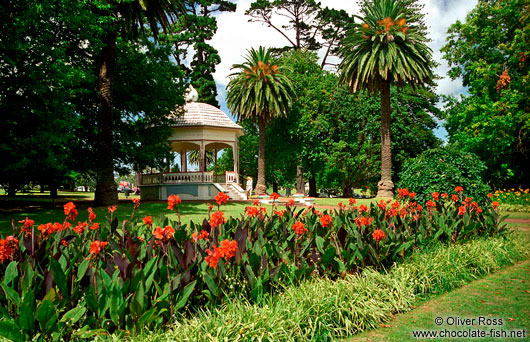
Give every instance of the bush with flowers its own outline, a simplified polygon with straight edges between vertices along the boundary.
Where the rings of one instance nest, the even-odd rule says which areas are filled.
[[[478,202],[479,204],[484,205],[486,196],[490,191],[490,187],[484,182],[484,177],[486,170],[485,164],[474,154],[449,147],[440,148],[427,150],[415,158],[409,159],[404,163],[402,170],[399,174],[399,181],[397,185],[400,188],[407,188],[411,191],[417,194],[415,200],[423,206],[430,198],[430,194],[437,191],[441,193],[452,191],[456,186],[460,186],[466,189],[466,195]]]
[[[247,208],[241,218],[226,218],[221,208],[229,199],[221,192],[216,198],[217,207],[208,204],[209,214],[201,224],[181,224],[179,212],[180,199],[172,194],[168,200],[168,209],[177,213],[177,221],[155,222],[152,217],[135,218],[135,211],[141,203],[136,199],[130,219],[119,222],[113,215],[117,208],[109,207],[109,217],[98,222],[94,212],[78,213],[74,203],[64,205],[64,222],[39,224],[28,218],[13,226],[13,234],[0,240],[0,335],[15,340],[24,340],[40,336],[86,338],[110,332],[134,333],[170,322],[178,312],[193,312],[205,305],[217,305],[230,296],[243,296],[258,302],[264,294],[286,285],[296,284],[309,276],[324,275],[331,278],[342,277],[368,266],[385,267],[405,257],[411,250],[422,248],[434,241],[455,243],[481,235],[497,235],[505,230],[497,211],[498,203],[486,197],[484,207],[464,195],[464,189],[457,187],[450,193],[432,193],[425,206],[416,203],[414,194],[401,188],[397,200],[357,206],[354,199],[332,211],[320,212],[314,208],[296,208],[291,202],[283,209],[278,208],[274,200],[272,208],[262,207],[258,201]]]

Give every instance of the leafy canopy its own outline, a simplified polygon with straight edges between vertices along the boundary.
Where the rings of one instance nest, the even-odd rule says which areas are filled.
[[[344,40],[344,45],[340,52],[343,59],[339,67],[341,71],[341,81],[347,83],[353,92],[362,89],[378,90],[381,80],[389,80],[400,86],[407,84],[414,86],[430,82],[434,77],[431,70],[433,65],[431,49],[426,45],[427,41],[424,26],[422,22],[423,15],[415,9],[412,2],[408,0],[381,0],[377,1],[363,1],[361,9],[362,16],[357,16],[363,23],[355,23]]]
[[[259,47],[258,50],[253,49],[249,50],[244,63],[233,65],[232,69],[239,70],[229,76],[233,76],[228,85],[227,96],[227,104],[232,113],[240,118],[246,118],[257,119],[259,116],[267,122],[273,118],[287,115],[289,106],[293,99],[295,94],[293,86],[291,82],[284,73],[284,67],[278,65],[271,55],[270,50],[267,50],[263,47]]]

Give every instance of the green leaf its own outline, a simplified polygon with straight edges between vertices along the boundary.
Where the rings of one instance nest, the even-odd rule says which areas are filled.
[[[18,270],[17,265],[18,267],[18,262],[14,261],[11,261],[7,267],[5,271],[5,274],[3,282],[5,284],[10,284],[18,275]]]
[[[68,289],[68,284],[67,279],[59,263],[52,257],[50,257],[50,265],[53,272],[54,280],[62,295],[68,300],[70,299]]]
[[[79,266],[78,269],[77,276],[77,280],[78,282],[82,280],[82,279],[85,275],[88,268],[90,264],[90,260],[85,259]]]
[[[196,281],[194,281],[185,286],[183,290],[179,300],[176,304],[175,308],[178,310],[185,306],[189,297],[192,294],[196,284]]]
[[[74,308],[65,313],[62,317],[60,321],[65,322],[70,321],[71,324],[73,324],[80,320],[86,312],[86,308],[82,306],[78,306]]]
[[[9,286],[3,283],[0,285],[4,291],[6,295],[7,298],[14,304],[18,307],[19,306],[21,302],[19,294],[13,289]]]
[[[22,304],[18,321],[21,328],[30,333],[34,332],[35,326],[35,296],[33,291],[30,290],[23,293]]]
[[[10,340],[15,341],[25,341],[26,339],[20,329],[13,320],[0,320],[0,336],[2,336]]]
[[[316,236],[315,241],[316,244],[319,252],[322,253],[324,253],[324,239],[320,236]]]
[[[55,309],[55,307],[52,302],[45,300],[37,307],[37,312],[36,316],[42,330],[49,332],[57,320],[57,315]]]
[[[219,295],[219,290],[212,277],[206,273],[203,273],[203,278],[209,289],[215,297],[218,297]]]

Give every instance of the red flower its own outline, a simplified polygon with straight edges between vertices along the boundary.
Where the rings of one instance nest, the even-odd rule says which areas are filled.
[[[96,214],[94,213],[92,208],[90,207],[88,208],[89,216],[89,222],[91,222],[95,220],[96,218]]]
[[[384,239],[385,237],[385,233],[380,229],[375,229],[372,235],[374,241],[378,242]]]
[[[460,206],[458,211],[458,215],[462,215],[464,214],[466,210],[464,206]]]
[[[98,241],[96,240],[97,241],[92,241],[90,244],[89,253],[90,253],[92,258],[96,257],[104,248],[104,247],[109,243],[105,241],[105,242]]]
[[[143,223],[148,226],[151,227],[153,222],[153,218],[150,216],[145,216],[143,219]]]
[[[45,224],[41,224],[38,228],[38,229],[44,237],[46,237],[55,232],[55,229],[53,224],[52,223],[49,223]]]
[[[174,210],[177,205],[181,204],[182,201],[181,200],[179,196],[172,194],[168,197],[168,205],[167,209],[172,210]]]
[[[209,249],[206,250],[206,251],[208,255],[205,259],[208,265],[214,269],[216,269],[219,259],[222,258],[223,253],[214,245],[213,247],[213,251]]]
[[[487,195],[488,199],[490,199],[494,196],[492,195],[494,194],[490,193]]]
[[[74,232],[75,232],[80,235],[83,234],[84,231],[88,225],[89,224],[85,221],[86,222],[78,222],[78,224],[77,226],[73,228]]]
[[[340,210],[345,210],[346,207],[345,206],[342,202],[338,202],[337,204]]]
[[[432,192],[432,197],[435,201],[439,199],[439,194],[438,192],[434,192],[433,194]]]
[[[380,200],[379,204],[378,202],[378,207],[383,210],[386,210],[387,203],[383,200]]]
[[[364,226],[367,226],[371,224],[373,220],[373,218],[371,217],[369,218],[362,216],[358,217],[357,216],[354,220],[355,224],[360,228]]]
[[[100,228],[99,223],[93,223],[91,227],[89,228],[92,230],[98,230]]]
[[[229,199],[229,196],[222,192],[219,192],[217,196],[215,198],[216,202],[219,206],[225,204],[226,204]]]
[[[153,234],[156,239],[166,242],[170,239],[171,239],[175,231],[172,227],[168,225],[163,230],[161,227],[157,226],[154,231]]]
[[[368,212],[368,207],[365,205],[360,205],[358,209],[359,213]]]
[[[297,221],[292,226],[292,230],[294,230],[296,234],[300,236],[307,232],[307,230],[305,227],[304,223]]]
[[[19,221],[19,223],[23,223],[23,229],[28,229],[32,227],[33,227],[34,223],[35,223],[34,220],[30,219],[29,220],[26,216],[26,219]]]
[[[211,211],[214,207],[212,204],[208,203],[205,204],[208,206],[208,212],[212,212]]]
[[[287,206],[289,207],[291,206],[295,206],[295,200],[293,199],[289,199],[288,203],[287,201]]]
[[[272,199],[274,201],[278,199],[280,197],[278,193],[274,192],[270,195],[269,199]]]
[[[415,192],[411,192],[410,194],[409,192],[409,196],[412,201],[415,197],[416,195],[416,193]]]
[[[197,234],[195,231],[192,235],[192,238],[195,243],[199,240],[203,240],[201,239],[207,240],[209,236],[209,233],[206,231],[202,230],[200,234]]]
[[[455,188],[455,192],[460,193],[464,192],[463,191],[463,188],[460,186],[456,186]]]
[[[138,198],[133,198],[132,201],[134,205],[134,209],[138,208],[140,204],[140,199]]]
[[[325,215],[324,215],[320,218],[320,222],[322,226],[323,227],[327,228],[331,226],[332,224],[332,218],[327,214]]]
[[[398,209],[400,207],[400,203],[396,201],[395,201],[391,204],[391,208],[394,209]]]
[[[447,199],[448,195],[447,193],[442,193],[441,196],[443,199]]]
[[[221,247],[220,248],[223,252],[224,256],[227,260],[235,256],[235,252],[237,251],[237,242],[234,240],[230,240],[226,239],[220,242]]]
[[[208,256],[204,259],[210,267],[216,269],[218,263],[221,258],[226,258],[227,260],[235,256],[235,252],[237,251],[237,244],[235,240],[231,240],[224,239],[226,240],[221,241],[219,249],[213,244],[213,251],[209,249],[206,250]]]
[[[77,216],[77,211],[74,203],[72,202],[68,202],[63,206],[64,210],[64,214],[67,216],[69,216],[74,213],[75,213],[75,215],[73,219],[75,219],[76,214]]]
[[[401,198],[405,198],[409,196],[409,192],[408,188],[404,188],[406,189],[398,189],[398,198],[403,199]]]
[[[114,206],[108,207],[108,211],[109,213],[113,213],[117,210],[117,206],[115,204]]]
[[[0,261],[3,265],[5,259],[12,260],[13,260],[16,252],[18,250],[19,244],[19,240],[17,239],[13,236],[7,236],[6,239],[0,239]]]
[[[261,214],[265,215],[267,210],[267,208],[265,207],[260,207],[260,209],[259,209]]]
[[[284,217],[285,211],[286,210],[281,210],[277,211],[274,211],[274,215],[276,215],[278,217]]]
[[[499,202],[495,201],[492,202],[492,207],[494,210],[498,208],[499,206]]]
[[[258,207],[246,207],[245,209],[248,217],[257,217],[259,215],[259,211]]]
[[[253,205],[256,206],[260,206],[261,204],[260,200],[257,199],[253,201]]]
[[[352,206],[356,204],[356,200],[352,198],[349,198],[348,202],[350,207],[351,206]]]
[[[454,202],[458,201],[458,196],[454,194],[452,194],[451,197],[452,197],[452,201]]]
[[[213,213],[209,223],[210,223],[210,226],[214,228],[224,223],[225,221],[224,217],[224,213],[221,211],[217,211]]]
[[[434,208],[436,207],[436,203],[430,200],[429,199],[426,203],[426,207],[429,209]]]

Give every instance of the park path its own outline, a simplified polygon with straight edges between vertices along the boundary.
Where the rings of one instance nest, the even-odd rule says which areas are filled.
[[[423,303],[409,312],[397,315],[387,324],[382,324],[380,328],[362,333],[346,340],[347,342],[398,341],[436,341],[440,340],[459,341],[530,341],[530,260],[525,260],[470,283],[462,287]],[[501,329],[518,331],[525,330],[525,337],[510,339],[500,337],[496,338],[485,338],[473,339],[469,338],[453,339],[413,338],[413,331],[422,330],[434,330],[439,331],[443,329],[456,330],[475,329],[481,328],[489,332],[493,329]],[[476,325],[464,326],[449,326],[445,324],[440,326],[435,324],[435,318],[440,317],[446,318],[450,317],[475,318],[482,316],[488,318],[501,318],[503,322],[501,327],[492,325],[480,327]],[[504,221],[508,223],[518,224],[511,229],[519,230],[528,235],[530,231],[530,219],[511,218]]]

